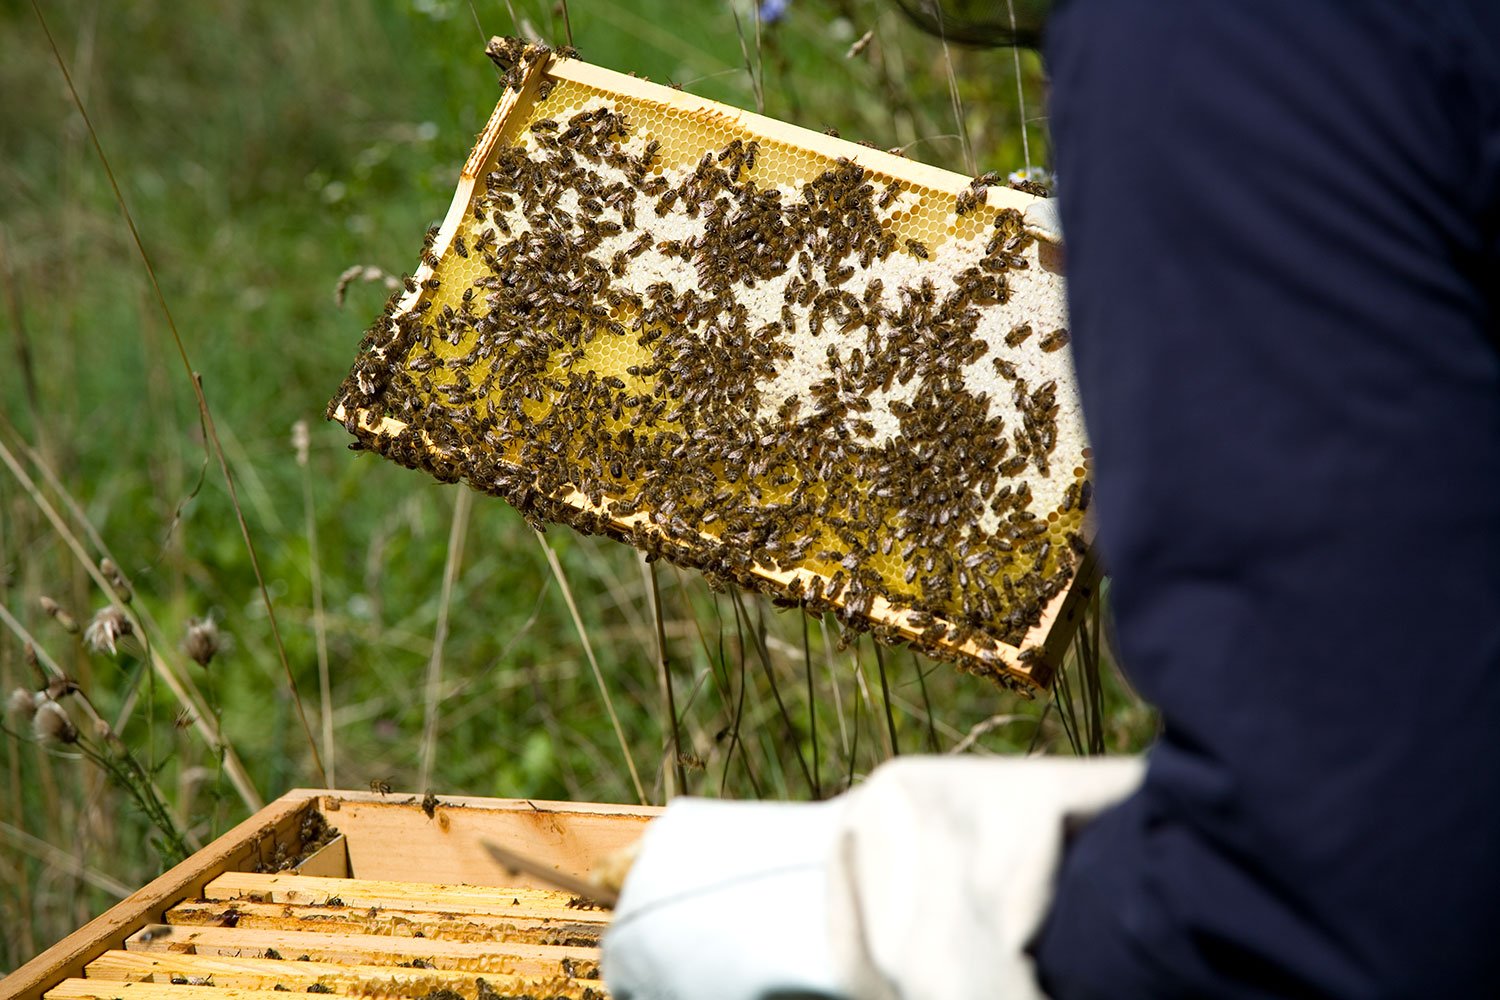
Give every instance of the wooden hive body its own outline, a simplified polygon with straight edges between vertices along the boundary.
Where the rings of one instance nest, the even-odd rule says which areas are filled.
[[[281,991],[420,997],[436,992],[449,1000],[496,1000],[508,997],[604,997],[597,975],[597,940],[608,914],[528,877],[503,870],[482,848],[486,839],[551,865],[564,874],[586,876],[599,859],[633,842],[657,811],[653,808],[478,798],[423,799],[406,795],[298,789],[282,797],[1,981],[0,996],[9,1000],[267,1000]]]
[[[1045,686],[1067,642],[1073,617],[1098,580],[1086,548],[1089,456],[1070,369],[1060,249],[1030,236],[1019,220],[1036,198],[566,58],[522,58],[466,165],[445,222],[432,234],[414,276],[373,328],[329,412],[366,446],[404,464],[504,497],[533,519],[614,535],[648,552],[868,629],[1004,681]]]

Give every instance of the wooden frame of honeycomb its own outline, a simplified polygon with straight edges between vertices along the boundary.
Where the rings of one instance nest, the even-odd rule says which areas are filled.
[[[505,497],[538,525],[547,520],[621,538],[648,552],[874,632],[1011,684],[1046,686],[1099,579],[1088,545],[1089,457],[1069,364],[1060,248],[1034,238],[1022,220],[1034,197],[539,50],[512,51],[506,90],[467,161],[446,219],[430,234],[417,269],[374,326],[329,412],[365,446],[401,463]]]
[[[576,876],[587,876],[596,862],[634,842],[659,809],[527,800],[444,798],[342,791],[298,790],[288,793],[0,981],[0,996],[22,1000],[270,1000],[285,991],[486,1000],[605,997],[598,971],[597,939],[609,915],[580,899],[499,867],[482,846],[490,840]]]

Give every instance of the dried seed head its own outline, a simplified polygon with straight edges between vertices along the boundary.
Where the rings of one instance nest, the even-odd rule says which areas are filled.
[[[18,687],[11,692],[7,701],[7,716],[13,725],[20,726],[31,722],[37,711],[37,694],[27,689]]]
[[[206,667],[224,647],[224,637],[221,633],[217,624],[210,616],[203,618],[190,620],[182,643],[183,650],[187,655],[201,666]]]
[[[55,701],[59,701],[65,697],[78,691],[79,687],[78,682],[69,677],[63,676],[52,679],[47,686],[45,692],[48,699]]]
[[[33,733],[38,740],[46,744],[72,744],[78,741],[79,733],[61,706],[48,699],[38,706],[32,721]]]
[[[106,605],[96,612],[84,632],[84,641],[93,652],[106,652],[112,656],[118,655],[116,644],[118,640],[133,634],[133,625],[127,616],[119,609],[113,605]]]
[[[59,606],[53,599],[45,595],[40,598],[40,605],[44,612],[55,620],[68,634],[77,634],[80,630],[79,626],[73,616]]]
[[[99,569],[114,590],[122,602],[129,603],[133,595],[130,585],[117,565],[107,557],[100,560]]]

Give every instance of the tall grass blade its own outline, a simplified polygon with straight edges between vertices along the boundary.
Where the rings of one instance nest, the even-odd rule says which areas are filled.
[[[1031,179],[1032,165],[1029,146],[1027,106],[1024,91],[1019,46],[1012,45],[1011,50],[1015,71],[1017,99],[1023,156],[1027,179]],[[1014,7],[1014,0],[1006,0],[1012,35],[1016,34],[1016,23]]]
[[[593,649],[566,576],[555,552],[541,532],[533,532],[560,587],[576,630],[583,646],[629,773],[639,802],[647,805],[647,798],[611,696]]]
[[[333,705],[327,638],[327,623],[323,597],[323,580],[317,530],[316,512],[308,453],[308,424],[300,419],[294,429],[294,447],[298,464],[301,469],[304,517],[304,531],[309,551],[309,576],[313,609],[312,623],[319,680],[322,746],[329,788],[337,788],[336,756],[337,746],[334,738]]]
[[[811,739],[813,790],[815,799],[821,800],[823,796],[821,782],[817,720],[817,699],[814,685],[813,668],[810,647],[810,629],[809,616],[805,613],[800,615],[802,646],[808,707],[809,730]]]
[[[755,638],[755,649],[771,691],[786,732],[794,748],[799,765],[809,790],[813,791],[816,786],[801,745],[801,741],[791,715],[781,695],[765,638],[765,628],[763,618],[752,633]],[[746,614],[739,590],[730,590],[731,597],[740,613]]]
[[[456,491],[433,639],[424,686],[424,723],[420,758],[419,787],[425,792],[430,791],[431,776],[436,754],[438,717],[441,692],[443,653],[448,634],[453,588],[459,572],[473,501],[473,491],[460,485]]]
[[[284,674],[316,768],[326,785],[328,781],[311,727],[285,649],[271,600],[232,476],[198,373],[194,370],[142,239],[90,117],[38,3],[32,0],[32,7],[46,36],[56,62],[63,75],[74,104],[81,116],[144,266],[194,392],[201,420],[206,431],[205,441],[210,444],[218,462],[255,577]]]
[[[666,637],[658,575],[656,562],[647,563],[642,555],[640,563],[647,578],[652,613],[655,626],[656,650],[668,716],[670,721],[670,734],[677,785],[677,794],[688,794],[688,788],[678,714],[666,645]]]
[[[884,656],[880,643],[876,641],[872,643],[877,663],[881,687],[884,712],[887,724],[890,747],[892,757],[900,754],[900,750],[886,669]]]
[[[925,672],[915,653],[911,653],[912,667],[916,672],[919,684],[927,730],[928,750],[932,753],[937,753],[941,750],[936,730],[934,714],[928,691]]]

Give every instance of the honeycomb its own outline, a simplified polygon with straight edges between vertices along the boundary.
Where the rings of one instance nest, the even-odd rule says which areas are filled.
[[[417,270],[366,335],[359,358],[328,411],[366,446],[406,465],[504,497],[530,518],[613,535],[657,556],[763,592],[892,641],[907,641],[998,679],[1037,679],[1038,627],[1074,581],[1083,554],[1090,465],[1066,344],[1067,319],[1056,248],[1034,240],[1022,221],[1031,196],[821,136],[535,49],[513,52],[507,90],[469,162],[446,222],[430,234]]]

